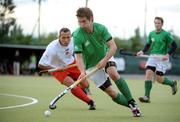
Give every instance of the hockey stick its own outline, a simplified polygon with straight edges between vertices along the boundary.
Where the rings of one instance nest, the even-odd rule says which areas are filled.
[[[61,68],[63,67],[59,68],[49,69],[39,71],[38,74],[41,75],[44,73],[49,73],[58,71],[62,71],[70,68],[78,66],[76,65],[78,64],[73,64],[71,65],[66,66],[68,67],[65,67]]]
[[[138,56],[136,54],[131,52],[127,52],[122,49],[121,48],[119,52],[121,55],[134,56]]]
[[[55,105],[57,101],[72,89],[78,84],[82,81],[91,76],[100,69],[96,68],[94,68],[90,73],[86,75],[82,78],[78,80],[68,87],[62,92],[51,101],[49,107],[51,109],[55,109],[56,107],[56,105]]]
[[[136,53],[128,52],[127,52],[122,49],[118,52],[122,55],[124,55],[137,57],[150,58],[151,57],[155,58],[160,59],[162,60],[162,56],[158,56],[148,55],[136,55]]]

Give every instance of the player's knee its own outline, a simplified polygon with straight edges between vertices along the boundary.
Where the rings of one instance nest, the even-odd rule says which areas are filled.
[[[160,71],[156,71],[156,79],[159,83],[163,83],[163,79],[164,73]]]
[[[66,86],[69,86],[73,84],[73,82],[71,81],[63,81],[62,84]]]
[[[118,73],[114,72],[115,73],[112,72],[110,73],[108,73],[111,79],[114,81],[118,80],[120,77],[120,75]]]
[[[116,68],[117,67],[115,62],[113,61],[108,61],[105,67],[105,71],[108,72],[109,68],[113,66],[114,67]]]
[[[152,80],[152,79],[154,75],[154,71],[155,73],[156,68],[152,66],[147,66],[146,69],[146,80]]]
[[[89,82],[88,81],[84,81],[80,83],[81,88],[89,88]]]
[[[146,80],[152,80],[153,76],[154,75],[149,74],[146,74]]]
[[[73,84],[74,82],[74,80],[72,78],[68,77],[67,77],[63,80],[62,84],[66,85],[64,86],[69,86]]]
[[[105,70],[109,75],[111,79],[115,81],[119,79],[120,77],[119,73],[117,71],[116,67],[117,67],[115,62],[111,61],[109,61],[106,66],[105,69]]]

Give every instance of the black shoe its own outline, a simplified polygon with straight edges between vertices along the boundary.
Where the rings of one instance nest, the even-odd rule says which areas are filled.
[[[171,86],[172,90],[172,95],[175,95],[177,91],[177,81],[173,81],[173,85]]]
[[[91,100],[88,104],[89,106],[89,110],[96,110],[96,106],[94,102],[94,101]]]
[[[143,103],[150,103],[150,98],[146,96],[142,97],[139,97],[139,101]]]
[[[134,117],[141,117],[142,115],[140,111],[140,108],[139,108],[134,100],[132,100],[128,102],[129,106],[130,107]]]

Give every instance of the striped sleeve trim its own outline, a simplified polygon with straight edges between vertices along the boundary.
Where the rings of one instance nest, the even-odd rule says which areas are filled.
[[[106,42],[110,41],[111,39],[112,41],[112,37],[109,38],[109,40],[108,38]]]
[[[82,53],[82,51],[74,51],[74,53]]]

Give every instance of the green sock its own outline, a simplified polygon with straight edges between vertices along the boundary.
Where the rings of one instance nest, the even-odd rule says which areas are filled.
[[[152,88],[152,81],[150,80],[146,80],[145,83],[145,96],[150,97],[150,92]]]
[[[119,93],[118,93],[117,97],[114,99],[112,100],[118,104],[128,107],[129,107],[128,104],[128,102],[124,95],[123,95]]]
[[[173,85],[173,81],[168,79],[169,78],[165,77],[163,83],[165,85],[173,86],[171,85]]]
[[[127,101],[128,101],[132,100],[132,96],[129,88],[126,82],[123,78],[118,79],[120,80],[115,81],[116,86],[118,87],[119,91],[121,91],[122,94],[126,97]]]

